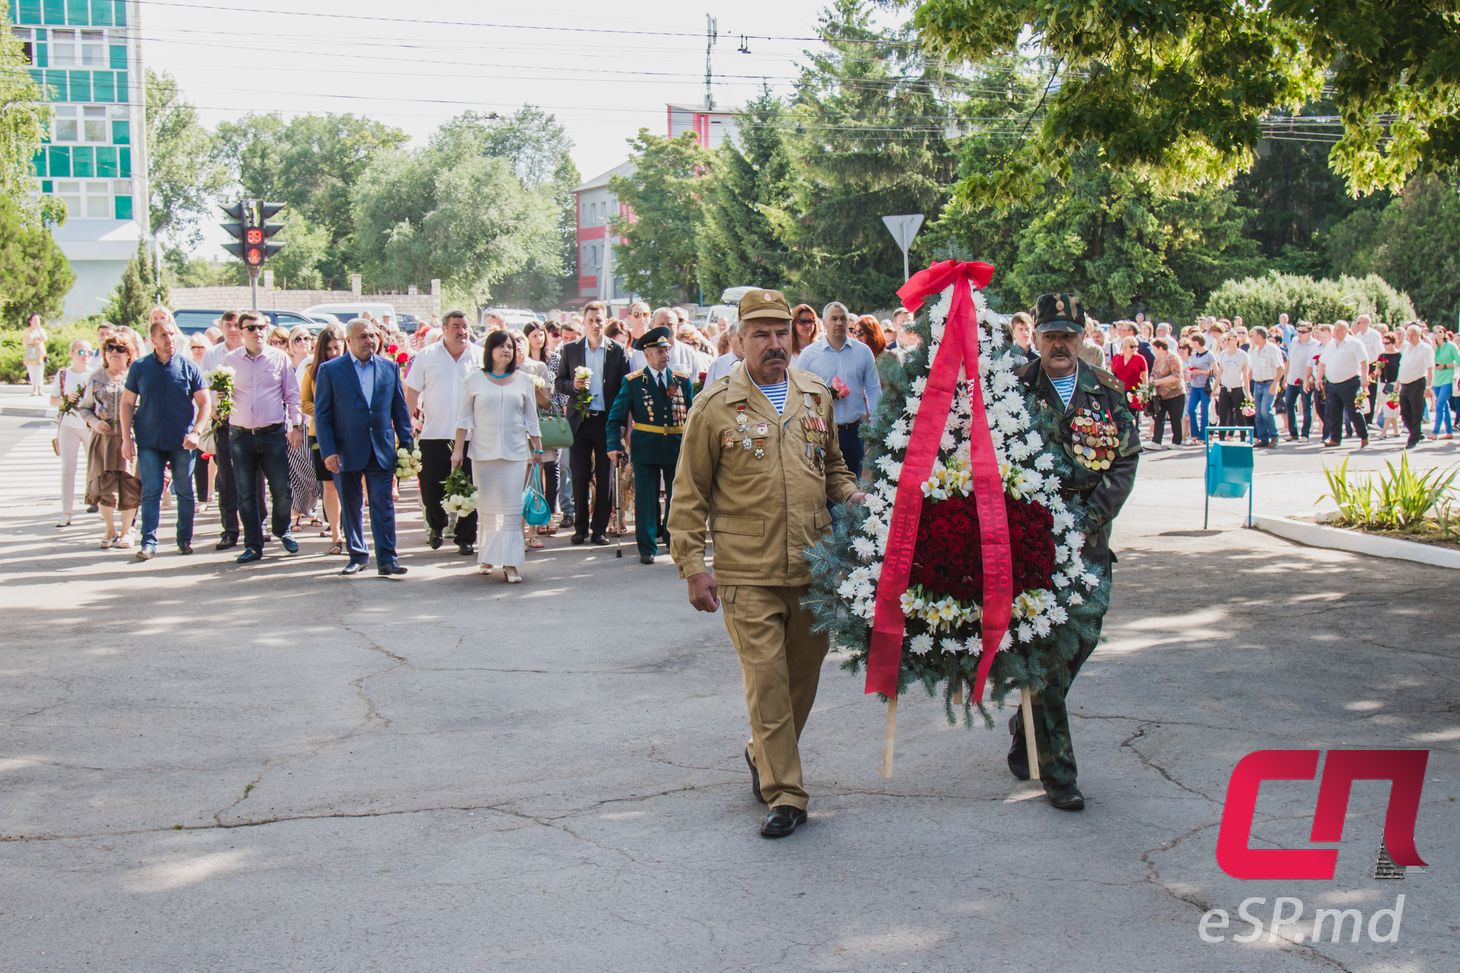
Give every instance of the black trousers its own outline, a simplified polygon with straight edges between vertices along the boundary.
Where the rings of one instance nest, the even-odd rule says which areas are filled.
[[[200,450],[193,450],[194,464],[194,491],[196,503],[206,503],[210,501],[212,493],[212,475],[213,469],[209,461],[204,459]]]
[[[230,452],[238,490],[239,517],[243,524],[245,548],[261,551],[263,544],[264,494],[259,485],[260,477],[268,482],[271,502],[273,534],[280,538],[291,532],[291,490],[288,477],[288,445],[284,428],[281,423],[260,430],[232,429],[230,436]]]
[[[1422,377],[1411,382],[1400,385],[1400,412],[1402,421],[1408,433],[1407,447],[1413,447],[1423,439],[1423,418],[1424,412],[1426,380]]]
[[[1218,408],[1219,425],[1226,426],[1252,426],[1252,418],[1243,416],[1241,412],[1241,404],[1246,395],[1242,387],[1230,388],[1224,386],[1219,389]],[[1228,434],[1222,433],[1219,438],[1225,439]]]
[[[1155,403],[1154,432],[1154,442],[1158,445],[1162,443],[1165,423],[1169,415],[1172,428],[1172,443],[1179,446],[1183,440],[1182,428],[1186,399],[1186,395],[1183,393],[1172,397],[1157,398]]]
[[[1328,441],[1341,444],[1346,418],[1353,429],[1362,430],[1359,434],[1362,442],[1367,443],[1367,426],[1363,418],[1356,409],[1356,399],[1360,386],[1360,378],[1356,376],[1347,380],[1339,382],[1325,381],[1325,434]]]
[[[601,535],[606,531],[610,516],[611,466],[607,453],[606,414],[598,411],[583,418],[576,429],[570,452],[570,462],[575,513],[574,536]],[[594,485],[594,495],[591,512],[591,522],[588,497],[590,477]]]
[[[421,451],[422,471],[419,478],[424,518],[429,531],[434,534],[443,534],[448,525],[449,517],[441,505],[445,495],[443,484],[451,472],[451,456],[455,440],[431,439],[418,439],[417,443]],[[475,512],[467,516],[457,518],[452,540],[458,544],[475,544],[477,529],[477,516]],[[462,466],[468,480],[473,476],[469,458]]]
[[[239,505],[238,492],[231,452],[232,426],[225,420],[218,430],[216,438],[217,452],[213,458],[216,468],[216,499],[222,527],[221,536],[235,539],[239,538]],[[256,477],[256,495],[262,499],[264,493],[265,479],[261,470]],[[259,523],[262,529],[262,516]]]

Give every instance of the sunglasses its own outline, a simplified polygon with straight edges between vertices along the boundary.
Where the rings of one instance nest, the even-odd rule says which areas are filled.
[[[286,339],[270,339],[270,345],[276,347],[287,347],[289,343]]]
[[[242,326],[242,330],[253,332],[262,332],[267,330],[271,326],[259,324],[248,325]]]
[[[124,345],[114,344],[110,344],[105,345],[105,351],[109,353],[128,353],[130,349]]]
[[[311,340],[308,336],[300,335],[301,336],[296,336],[290,339],[293,343],[307,342]]]

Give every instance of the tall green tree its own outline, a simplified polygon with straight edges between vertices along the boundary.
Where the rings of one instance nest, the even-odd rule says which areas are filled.
[[[377,285],[402,288],[440,277],[451,299],[482,306],[492,300],[501,281],[544,256],[542,251],[552,248],[555,214],[538,205],[539,198],[525,189],[508,159],[493,157],[456,155],[435,146],[419,151],[397,150],[376,155],[355,189],[354,218],[362,271]]]
[[[577,239],[576,198],[572,192],[581,177],[570,156],[572,143],[556,117],[533,106],[527,106],[503,118],[468,112],[442,125],[433,136],[432,146],[447,157],[487,157],[508,160],[525,191],[536,198],[534,205],[554,215],[549,241],[545,239],[522,269],[507,276],[494,287],[495,303],[539,307],[559,303],[573,280]]]
[[[623,274],[630,291],[658,304],[698,299],[696,224],[706,188],[702,177],[710,169],[711,157],[691,132],[675,138],[656,136],[643,129],[630,142],[635,171],[629,176],[615,176],[610,184],[620,203],[627,206],[633,216],[611,220],[609,229],[623,238],[614,250],[612,272]]]
[[[130,260],[103,313],[105,318],[115,324],[124,325],[146,334],[149,313],[154,306],[167,303],[167,289],[165,283],[159,285],[154,265],[145,242],[140,242],[136,253]]]
[[[354,235],[354,190],[377,154],[404,146],[409,138],[403,131],[351,114],[303,115],[285,122],[279,115],[248,115],[238,121],[219,124],[217,135],[220,156],[243,194],[283,202],[288,207],[281,216],[286,225],[296,214],[328,235],[328,244],[316,269],[327,286],[344,287],[360,257]]]
[[[1330,259],[1337,271],[1357,276],[1374,273],[1410,296],[1419,315],[1434,324],[1455,325],[1460,315],[1460,185],[1432,176],[1414,178],[1383,210],[1356,213],[1334,228],[1327,240]]]
[[[909,28],[883,29],[873,23],[874,4],[868,0],[838,0],[822,14],[818,32],[825,46],[809,53],[790,111],[789,154],[796,161],[792,203],[780,221],[781,236],[795,258],[795,289],[807,297],[842,300],[859,309],[894,307],[902,269],[901,254],[880,217],[923,212],[928,221],[938,218],[956,163],[945,134],[954,117],[942,92],[957,81],[922,59]]]
[[[196,108],[186,100],[173,75],[148,68],[146,72],[146,120],[148,151],[149,223],[152,233],[165,242],[164,256],[172,267],[182,267],[187,255],[203,239],[199,221],[227,185],[228,171],[218,159],[212,136],[200,122]]]
[[[1388,0],[1327,4],[1282,0],[1266,3],[1215,3],[1193,0],[1153,3],[1112,0],[920,0],[914,17],[923,43],[936,54],[977,64],[992,55],[1038,48],[1049,56],[1051,83],[1026,151],[1009,156],[990,184],[1002,193],[1025,197],[1041,190],[1046,178],[1066,176],[1071,158],[1086,146],[1099,145],[1106,165],[1156,176],[1170,186],[1186,188],[1227,180],[1249,165],[1263,132],[1262,118],[1274,112],[1295,112],[1325,91],[1343,124],[1328,157],[1353,194],[1400,187],[1412,172],[1429,168],[1453,170],[1460,160],[1460,9],[1453,3],[1395,3]]]
[[[31,312],[41,313],[47,320],[60,316],[65,298],[74,283],[74,271],[36,211],[14,198],[0,193],[0,327],[19,327]]]
[[[30,198],[37,188],[32,161],[42,142],[49,135],[50,111],[43,93],[30,77],[22,45],[11,31],[10,4],[0,5],[0,196],[15,201],[25,210],[35,210],[34,206],[24,202]]]
[[[705,295],[716,295],[729,286],[785,287],[791,272],[790,254],[777,233],[773,214],[783,220],[790,207],[792,167],[785,140],[785,105],[766,90],[747,105],[741,115],[737,135],[720,146],[705,188],[696,241],[699,281]]]

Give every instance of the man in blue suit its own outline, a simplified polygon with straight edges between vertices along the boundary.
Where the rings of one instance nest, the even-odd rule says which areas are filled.
[[[362,475],[369,501],[378,575],[387,576],[407,574],[397,557],[393,487],[398,441],[402,448],[412,448],[411,421],[398,365],[378,355],[378,338],[368,322],[357,318],[348,323],[347,336],[349,352],[319,367],[315,391],[316,434],[325,466],[334,476],[340,499],[341,515],[350,561],[341,574],[356,575],[369,561],[363,535]]]

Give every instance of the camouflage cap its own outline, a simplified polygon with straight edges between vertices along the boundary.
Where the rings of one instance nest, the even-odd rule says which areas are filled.
[[[1036,333],[1062,332],[1067,333],[1079,333],[1084,331],[1085,314],[1083,306],[1077,296],[1064,293],[1042,294],[1036,302],[1035,313]]]
[[[742,321],[765,318],[787,321],[792,320],[789,306],[782,292],[775,290],[753,290],[744,295],[738,305],[738,319]]]

